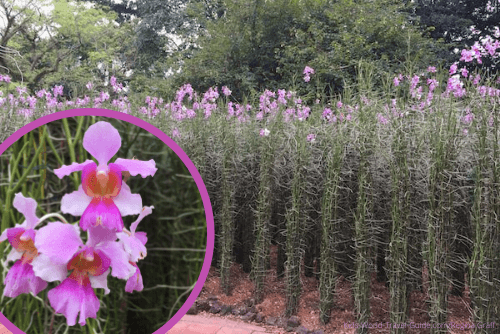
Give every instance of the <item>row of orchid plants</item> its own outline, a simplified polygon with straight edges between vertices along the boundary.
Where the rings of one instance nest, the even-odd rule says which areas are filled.
[[[55,86],[50,90],[43,89],[36,92],[36,96],[28,95],[26,87],[17,86],[14,93],[3,96],[4,92],[0,90],[0,108],[9,113],[15,112],[27,118],[40,114],[40,110],[45,114],[75,108],[101,108],[106,107],[126,113],[136,112],[151,119],[163,115],[169,116],[174,122],[201,117],[208,120],[214,112],[226,113],[226,120],[235,118],[241,123],[272,118],[280,110],[284,110],[284,120],[288,122],[294,120],[302,121],[308,118],[311,113],[312,108],[317,109],[322,105],[318,98],[312,107],[306,104],[294,91],[281,89],[276,92],[267,90],[259,97],[258,109],[252,105],[228,102],[221,111],[220,100],[221,95],[215,86],[206,91],[201,99],[190,84],[185,84],[177,91],[175,99],[169,103],[162,98],[147,96],[144,101],[145,105],[134,108],[122,84],[116,84],[116,79],[113,75],[110,80],[112,92],[103,91],[97,92],[92,90],[93,84],[88,82],[89,95],[73,100],[66,100],[63,95],[64,86]],[[436,67],[431,66],[420,74],[407,75],[399,74],[393,78],[393,94],[406,82],[411,98],[409,109],[421,112],[432,111],[432,103],[435,98],[435,93],[440,84],[432,74],[437,73]],[[456,62],[449,69],[450,76],[441,94],[442,98],[452,95],[457,98],[466,98],[468,82],[482,98],[495,98],[500,96],[500,89],[494,87],[500,83],[500,77],[488,84],[481,84],[480,74],[470,75],[465,67],[458,69]],[[332,123],[351,121],[353,112],[359,110],[359,105],[348,105],[340,99],[332,106],[332,100],[321,109],[322,120]],[[392,117],[404,117],[404,113],[400,108],[401,103],[395,95],[376,116],[380,124],[387,124]],[[222,86],[221,92],[225,98],[230,97],[231,91],[228,87]],[[311,68],[306,65],[304,80],[309,79]],[[0,76],[0,82],[10,82],[9,76]],[[181,135],[175,128],[170,135],[175,138]],[[261,128],[260,136],[268,135],[267,129]],[[370,104],[370,100],[363,98],[362,103]]]
[[[64,94],[64,87],[58,84],[51,89],[41,89],[31,96],[23,85],[16,85],[15,89],[10,88],[11,78],[7,75],[0,75],[0,82],[4,82],[4,91],[0,91],[0,109],[11,113],[15,112],[27,118],[73,108],[108,108],[126,113],[137,113],[151,119],[161,116],[166,116],[174,122],[197,118],[209,119],[214,112],[224,114],[227,120],[236,119],[241,123],[273,119],[277,112],[284,112],[283,120],[288,122],[293,120],[302,121],[308,118],[312,110],[320,109],[323,121],[332,123],[353,121],[353,112],[359,109],[359,104],[350,105],[341,99],[324,101],[317,98],[311,106],[293,90],[280,89],[276,92],[265,90],[259,98],[258,106],[247,103],[230,102],[231,90],[226,86],[209,88],[201,97],[190,84],[185,84],[178,90],[174,99],[169,102],[161,97],[146,96],[142,106],[131,101],[129,89],[112,75],[107,83],[108,90],[95,91],[93,82],[87,82],[85,95],[69,100]],[[483,59],[488,58],[495,63],[500,55],[500,31],[497,27],[491,35],[487,35],[470,47],[462,49],[460,60],[450,66],[447,76],[443,82],[439,82],[437,77],[442,74],[433,65],[418,73],[398,74],[393,79],[387,97],[387,101],[376,115],[377,122],[385,126],[391,119],[405,116],[409,111],[422,112],[432,112],[434,100],[438,97],[452,97],[463,99],[477,94],[484,99],[497,99],[500,95],[500,77],[484,78],[478,73],[470,73],[466,66],[472,63],[483,64]],[[306,65],[303,72],[303,80],[308,83],[315,74],[315,69]],[[470,112],[462,114],[465,134],[471,117]],[[179,128],[173,127],[169,135],[176,139],[182,135]],[[270,134],[266,128],[262,127],[259,132],[261,136]],[[362,102],[366,104],[372,103],[368,98],[362,96]],[[315,139],[315,134],[309,134],[306,140],[311,141]],[[476,34],[481,33],[471,26],[472,33]]]

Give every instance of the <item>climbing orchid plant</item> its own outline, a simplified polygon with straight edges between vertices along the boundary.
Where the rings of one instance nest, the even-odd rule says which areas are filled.
[[[144,161],[117,158],[115,162],[108,163],[121,147],[121,139],[117,130],[108,122],[97,122],[88,128],[83,139],[83,147],[96,159],[97,163],[91,160],[62,167],[53,171],[60,179],[74,172],[82,171],[82,181],[77,191],[64,195],[61,201],[61,213],[82,216],[77,224],[68,224],[62,215],[52,213],[40,218],[36,214],[37,202],[33,199],[24,197],[20,192],[14,196],[13,206],[26,217],[24,222],[6,230],[0,235],[0,242],[7,240],[12,246],[12,250],[7,257],[7,261],[16,261],[5,277],[4,296],[14,298],[21,294],[31,293],[36,295],[47,287],[49,282],[61,282],[48,292],[48,299],[55,312],[65,315],[69,327],[78,323],[84,327],[87,318],[96,318],[100,303],[93,289],[104,289],[106,295],[111,291],[106,284],[108,275],[127,281],[125,288],[125,292],[142,291],[143,281],[137,262],[145,257],[147,253],[145,245],[147,241],[146,232],[136,232],[139,222],[152,212],[153,206],[143,207],[141,196],[133,193],[122,178],[122,173],[133,176],[140,174],[143,178],[154,175],[157,169],[154,160]],[[128,215],[139,215],[128,231],[124,226],[122,217]],[[51,222],[40,228],[41,222],[52,217],[57,217],[62,221]],[[82,231],[87,233],[86,243],[80,236]]]

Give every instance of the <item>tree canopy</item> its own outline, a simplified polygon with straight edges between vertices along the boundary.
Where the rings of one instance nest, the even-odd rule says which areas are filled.
[[[203,90],[212,85],[227,85],[233,88],[233,96],[239,98],[253,91],[291,87],[312,93],[318,88],[332,94],[341,92],[344,86],[352,83],[356,75],[356,66],[360,60],[372,61],[380,72],[400,71],[410,60],[422,66],[436,60],[436,54],[443,51],[441,44],[424,37],[419,30],[408,22],[404,5],[396,1],[358,2],[350,0],[327,1],[317,0],[294,1],[284,0],[271,1],[253,0],[228,0],[224,17],[208,23],[206,33],[198,39],[199,50],[183,57],[182,70],[178,78],[179,82],[190,82],[195,88]],[[302,79],[302,71],[307,64],[316,70],[317,85],[306,84]]]
[[[122,74],[128,69],[127,65],[133,56],[127,46],[130,42],[130,36],[132,32],[130,24],[116,25],[116,13],[92,6],[60,0],[41,2],[31,1],[22,6],[15,5],[13,1],[1,1],[0,6],[7,25],[2,28],[0,44],[3,50],[13,50],[17,52],[4,52],[0,54],[0,65],[3,71],[12,77],[13,81],[25,83],[33,91],[47,85],[63,84],[67,87],[77,84],[84,84],[89,81],[97,80],[103,82],[107,74],[114,71]],[[49,11],[43,9],[51,6],[53,10]]]

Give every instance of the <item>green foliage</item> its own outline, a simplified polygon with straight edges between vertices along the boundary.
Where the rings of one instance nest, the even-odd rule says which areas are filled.
[[[480,322],[496,321],[500,304],[493,302],[498,294],[498,287],[489,282],[500,282],[500,272],[498,268],[500,232],[499,207],[499,196],[497,184],[499,177],[498,157],[499,151],[499,138],[498,107],[491,112],[484,110],[474,110],[477,114],[483,116],[477,121],[476,146],[477,158],[472,177],[474,181],[471,214],[473,237],[474,237],[471,257],[469,261],[470,271],[469,285],[471,290],[472,311],[475,321]],[[489,124],[490,117],[495,117],[493,121]]]
[[[471,0],[467,1],[453,0],[439,0],[435,1],[417,0],[412,8],[412,12],[417,16],[422,28],[426,30],[433,39],[438,40],[443,40],[448,46],[448,52],[442,52],[439,56],[449,64],[453,63],[457,59],[454,49],[457,48],[462,49],[464,45],[471,46],[476,42],[480,42],[483,37],[488,34],[493,35],[494,31],[494,27],[499,25],[500,19],[500,9],[498,1],[482,0]],[[470,72],[478,68],[486,69],[493,66],[497,71],[499,65],[490,59],[483,59],[483,64],[473,63],[466,64]],[[470,30],[472,26],[482,34],[475,34]]]
[[[392,223],[389,247],[388,270],[389,286],[391,298],[390,302],[391,306],[390,319],[392,323],[405,323],[407,319],[409,287],[408,257],[409,253],[408,247],[410,238],[411,205],[411,197],[410,168],[413,162],[411,153],[415,154],[415,152],[408,152],[408,137],[415,136],[414,129],[408,126],[403,122],[398,120],[393,123],[394,138],[392,144],[391,143],[394,156],[390,163],[391,175],[391,191],[392,195],[391,208],[391,213]],[[405,329],[399,328],[392,328],[390,333],[404,333]]]
[[[429,211],[427,240],[425,253],[429,272],[429,294],[430,304],[429,315],[432,322],[441,323],[447,320],[448,285],[449,267],[445,264],[450,261],[447,246],[451,241],[451,230],[454,218],[454,195],[451,187],[453,178],[450,170],[456,159],[457,146],[461,143],[456,138],[458,130],[456,111],[453,106],[449,106],[444,114],[439,107],[431,130],[433,134],[429,141],[431,167],[429,173]],[[446,333],[447,329],[439,328],[433,328],[430,333]]]
[[[19,12],[24,21],[16,18],[12,18],[16,33],[9,35],[9,28],[2,29],[5,36],[11,36],[2,40],[2,45],[13,49],[23,56],[15,57],[0,56],[0,65],[4,65],[4,70],[11,75],[14,81],[23,82],[29,87],[32,92],[43,87],[50,87],[56,84],[63,84],[66,88],[65,94],[73,96],[80,94],[77,89],[84,86],[88,81],[97,81],[96,86],[103,85],[108,76],[112,74],[117,74],[119,78],[124,76],[134,55],[131,40],[133,23],[125,23],[119,26],[115,23],[116,13],[97,7],[88,8],[85,5],[64,0],[54,0],[44,5],[53,7],[53,11],[45,14],[30,14],[30,10],[37,13],[40,8],[36,7],[32,8],[26,7],[20,8]]]
[[[418,15],[422,25],[428,27],[432,27],[431,36],[435,39],[443,38],[448,43],[455,43],[460,42],[462,46],[465,38],[473,41],[478,39],[472,35],[469,29],[472,26],[479,30],[483,31],[492,30],[494,26],[498,26],[500,18],[499,4],[495,1],[483,0],[477,0],[461,1],[457,0],[445,1],[441,0],[433,1],[417,0],[414,9],[416,15]],[[492,7],[488,11],[488,6]]]
[[[221,211],[219,216],[221,227],[220,238],[220,242],[219,246],[221,250],[220,267],[221,287],[225,294],[230,294],[230,270],[233,260],[232,254],[234,241],[234,235],[235,231],[234,226],[234,179],[236,176],[234,173],[234,164],[232,163],[235,146],[235,133],[231,126],[225,126],[220,123],[223,136],[223,140],[224,152],[222,164],[222,182],[221,186],[222,204]]]
[[[177,77],[177,83],[190,82],[196,89],[204,90],[213,85],[229,85],[233,90],[233,95],[237,100],[255,91],[261,91],[265,88],[273,90],[289,87],[312,100],[324,95],[332,95],[341,92],[346,86],[355,82],[356,74],[355,65],[362,59],[375,63],[378,73],[401,71],[405,61],[411,60],[416,62],[416,66],[424,67],[433,58],[434,52],[440,48],[439,44],[425,38],[407,21],[401,4],[388,0],[381,2],[356,2],[348,0],[334,1],[276,1],[244,0],[226,2],[227,11],[221,19],[208,22],[206,35],[199,37],[200,49],[182,64],[183,71]],[[316,70],[311,83],[305,83],[301,75],[305,65],[312,66]]]
[[[294,131],[295,146],[292,143],[292,151],[294,155],[293,168],[293,176],[291,184],[292,197],[290,206],[286,213],[286,249],[287,259],[285,264],[286,270],[286,304],[285,315],[289,316],[297,314],[302,290],[301,273],[301,264],[303,257],[303,253],[305,222],[306,216],[305,203],[306,173],[309,160],[309,150],[305,139],[307,129],[304,124],[299,124]]]
[[[336,233],[340,229],[338,217],[339,195],[339,189],[341,173],[341,169],[345,159],[345,147],[346,129],[339,125],[335,130],[335,136],[326,136],[325,144],[326,158],[327,165],[321,211],[321,239],[320,258],[321,264],[319,288],[320,294],[320,321],[324,324],[329,323],[331,310],[334,305],[334,293],[337,280],[338,271],[335,259],[335,252],[338,245],[339,239]]]

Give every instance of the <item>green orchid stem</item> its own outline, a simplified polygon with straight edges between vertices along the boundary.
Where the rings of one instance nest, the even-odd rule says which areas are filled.
[[[47,137],[47,142],[49,145],[51,149],[51,153],[55,156],[60,166],[63,166],[64,164],[64,162],[58,153],[51,138],[47,134],[46,139]]]
[[[12,200],[14,195],[25,182],[31,170],[36,164],[36,159],[33,159],[29,165],[28,165],[16,184],[13,184],[13,179],[14,171],[12,172],[12,176],[9,182],[9,188],[6,193],[5,204],[3,219],[1,225],[2,231],[10,226],[9,216],[11,205]],[[17,170],[17,166],[23,151],[27,149],[27,144],[30,142],[24,143],[24,145],[18,156],[14,161],[13,165]],[[43,148],[43,145],[38,145],[40,146],[36,149],[35,156],[39,156]],[[43,133],[42,140],[45,140],[46,136],[46,132]]]
[[[66,224],[69,224],[63,216],[57,213],[50,213],[45,215],[40,218],[39,223],[43,222],[43,221],[53,217],[59,218],[60,220]]]
[[[190,292],[194,289],[195,285],[194,283],[192,286],[180,295],[170,310],[169,315],[169,319],[171,318],[174,310],[175,305],[180,301],[182,297]]]
[[[75,147],[75,143],[78,142],[78,136],[79,138],[81,132],[81,128],[83,123],[79,120],[78,125],[77,132],[74,139],[71,136],[71,132],[69,128],[68,120],[65,117],[62,121],[68,144],[68,150],[70,155],[71,163],[76,162]],[[73,181],[75,188],[75,190],[78,190],[79,182],[78,177],[75,173],[70,177],[74,180]]]
[[[28,147],[29,142],[25,142],[23,146],[19,152],[17,156],[12,163],[12,166],[11,177],[9,181],[9,188],[12,188],[13,184],[14,175],[15,173],[18,169],[18,165],[20,160],[22,156],[22,152]]]
[[[35,165],[37,161],[35,160],[37,159],[33,159],[24,172],[15,186],[9,191],[13,194],[24,184],[31,170]],[[43,148],[43,145],[41,145],[36,149],[35,156],[39,156]],[[46,135],[46,131],[41,138],[45,139]]]

